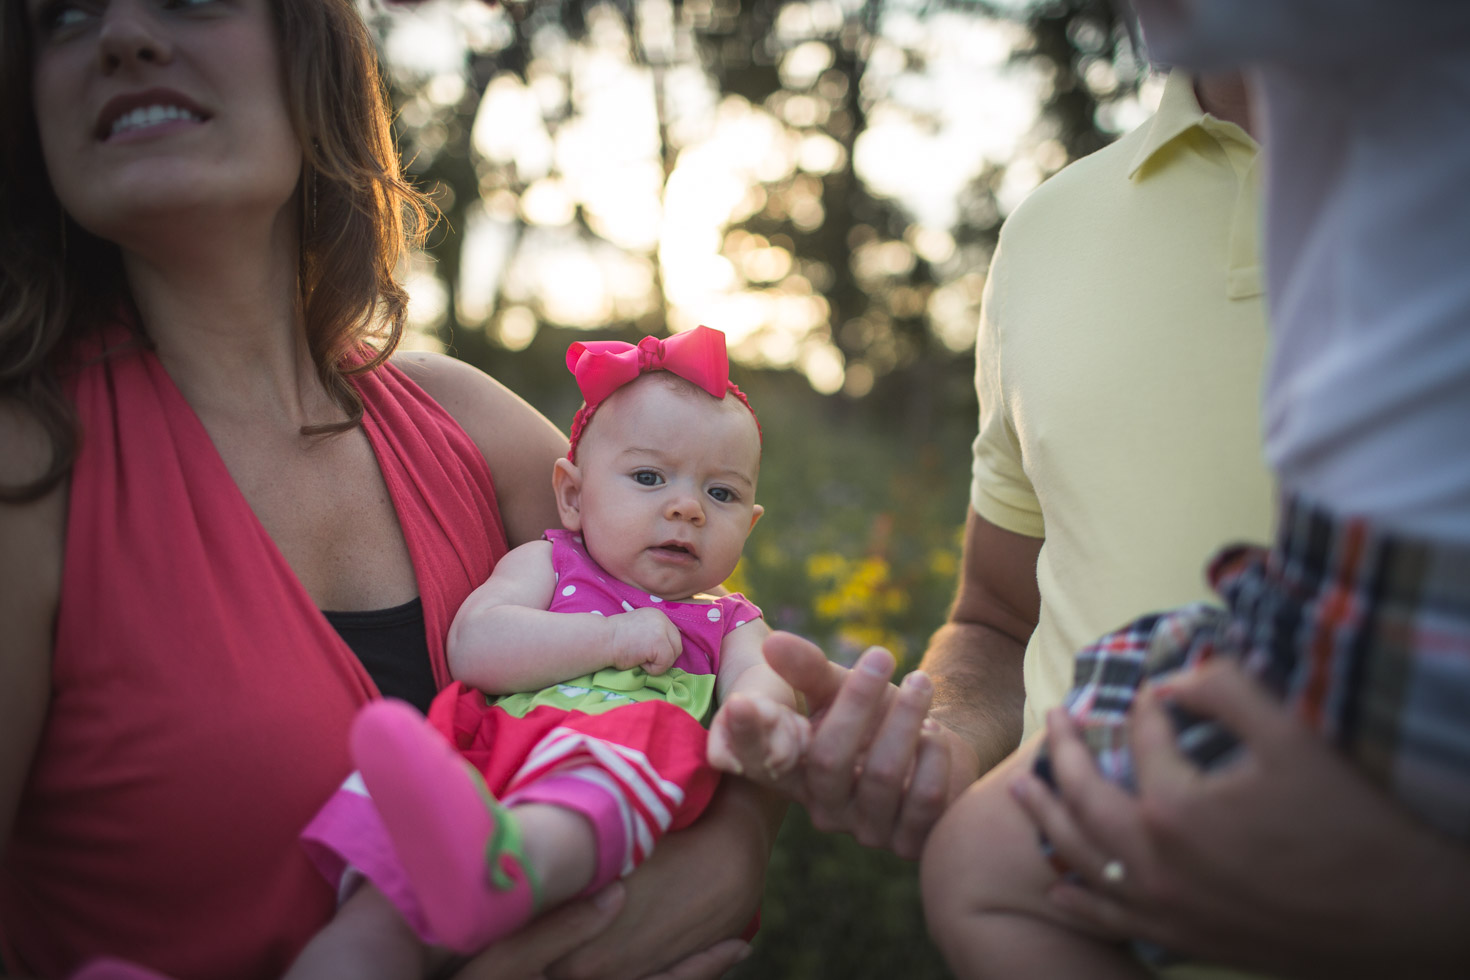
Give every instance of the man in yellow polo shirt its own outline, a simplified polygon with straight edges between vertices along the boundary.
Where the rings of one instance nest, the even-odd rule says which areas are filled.
[[[1267,338],[1257,243],[1257,146],[1250,135],[1246,93],[1238,75],[1193,79],[1177,71],[1168,77],[1159,110],[1146,125],[1053,177],[1020,206],[1003,228],[986,287],[976,359],[981,410],[961,579],[949,622],[934,634],[921,666],[897,689],[887,682],[895,665],[886,650],[869,650],[851,672],[826,662],[814,645],[780,632],[765,643],[768,661],[807,696],[813,710],[813,742],[801,768],[778,783],[808,808],[817,827],[851,832],[863,843],[913,855],[946,802],[1012,752],[1071,688],[1074,653],[1095,638],[1143,613],[1212,598],[1200,569],[1227,542],[1269,540],[1274,491],[1262,457],[1257,405]],[[1179,978],[1239,976],[1192,963],[1168,971]],[[946,879],[945,853],[925,854],[926,880]]]
[[[764,646],[769,663],[806,695],[815,719],[812,747],[798,769],[777,782],[826,830],[851,832],[860,842],[915,858],[945,803],[1007,756],[1071,687],[1073,654],[1089,641],[1138,615],[1210,596],[1201,571],[1212,552],[1235,540],[1267,541],[1273,501],[1256,422],[1266,337],[1257,241],[1257,146],[1248,133],[1247,97],[1239,75],[1199,79],[1175,72],[1167,79],[1159,111],[1141,128],[1050,178],[1017,209],[1003,228],[986,288],[976,359],[981,416],[960,584],[949,621],[933,636],[921,666],[898,689],[889,683],[894,659],[880,648],[865,652],[851,672],[827,661],[817,647],[790,634],[775,633]],[[752,730],[750,756],[759,759],[759,731]]]
[[[1237,76],[1193,82],[1177,71],[1168,77],[1158,113],[1142,127],[1059,173],[1023,202],[1003,228],[987,284],[976,356],[981,425],[974,447],[970,544],[956,614],[975,601],[965,590],[1032,577],[1030,566],[993,566],[985,538],[1005,531],[1037,542],[1034,578],[1040,609],[1024,653],[1025,708],[1021,739],[1041,729],[1045,712],[1060,703],[1073,682],[1073,653],[1100,635],[1143,613],[1212,598],[1201,571],[1220,546],[1237,540],[1268,541],[1273,497],[1261,449],[1257,407],[1266,336],[1257,243],[1257,145],[1241,126],[1244,91]],[[973,651],[947,651],[942,635],[925,660],[946,714],[968,698],[949,677],[944,661]]]
[[[1003,228],[987,284],[975,360],[981,424],[976,438],[964,574],[950,622],[935,637],[923,663],[936,686],[936,715],[952,728],[996,742],[1030,738],[1072,687],[1074,652],[1140,614],[1214,598],[1201,572],[1223,544],[1270,540],[1273,487],[1263,458],[1257,405],[1267,337],[1257,244],[1257,146],[1245,129],[1244,89],[1238,76],[1197,79],[1175,71],[1167,79],[1159,110],[1146,125],[1058,174],[1020,206]],[[972,677],[976,658],[990,658],[988,674],[1010,676],[1022,637],[1022,717],[976,715]],[[1175,978],[1225,978],[1245,975],[1191,962],[1166,971]],[[948,879],[933,848],[925,857],[926,904]],[[1020,628],[996,638],[996,606],[1014,610]],[[980,758],[982,774],[998,758]]]

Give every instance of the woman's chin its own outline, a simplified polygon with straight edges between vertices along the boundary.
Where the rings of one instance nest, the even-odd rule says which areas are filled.
[[[93,234],[127,249],[152,248],[183,236],[197,244],[205,238],[223,235],[238,236],[252,225],[251,215],[256,215],[262,228],[271,227],[285,208],[293,204],[294,186],[288,194],[223,195],[216,188],[196,186],[185,180],[175,183],[159,180],[138,183],[123,193],[111,195],[90,207],[71,210],[72,218]]]

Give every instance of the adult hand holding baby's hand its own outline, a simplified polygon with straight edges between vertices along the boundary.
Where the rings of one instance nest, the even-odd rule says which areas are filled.
[[[641,667],[649,674],[658,675],[670,669],[682,653],[682,638],[678,630],[665,614],[655,608],[645,607],[608,618],[614,629],[612,666],[621,669]]]
[[[950,798],[951,742],[959,742],[928,718],[933,684],[920,672],[913,672],[901,686],[889,683],[896,666],[892,655],[878,647],[865,652],[852,671],[830,662],[816,645],[791,634],[775,632],[765,641],[764,654],[770,666],[805,697],[811,717],[810,746],[793,770],[772,784],[806,807],[815,827],[825,831],[851,833],[862,845],[890,850],[902,857],[917,858],[928,833]],[[746,740],[745,725],[731,726],[735,742]]]
[[[810,723],[805,717],[788,707],[763,697],[737,693],[721,706],[710,726],[707,755],[710,765],[717,769],[752,778],[780,788],[781,780],[793,772],[810,743],[811,735]]]

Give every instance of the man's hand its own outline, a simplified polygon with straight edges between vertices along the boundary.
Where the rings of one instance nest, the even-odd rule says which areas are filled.
[[[771,668],[805,698],[812,726],[811,743],[798,767],[775,779],[745,763],[762,757],[765,733],[759,721],[735,712],[726,721],[725,745],[751,778],[773,786],[806,807],[815,826],[824,831],[850,833],[861,843],[915,860],[941,811],[983,772],[1008,755],[1019,742],[1024,698],[1022,664],[1026,643],[1037,622],[1039,602],[1035,571],[1041,540],[1010,532],[981,519],[971,507],[968,517],[961,576],[949,621],[932,637],[920,670],[910,673],[898,687],[889,682],[896,666],[892,655],[879,647],[866,651],[851,671],[829,661],[817,646],[794,635],[776,632],[764,641],[764,657]]]
[[[851,671],[829,662],[818,646],[791,634],[775,632],[763,644],[768,665],[805,697],[811,720],[810,744],[797,766],[786,774],[770,774],[745,766],[749,777],[776,788],[806,806],[817,829],[852,833],[863,845],[885,848],[909,859],[918,858],[925,837],[950,797],[950,756],[957,739],[947,738],[938,725],[926,719],[933,687],[922,672],[911,673],[902,686],[889,684],[895,665],[892,655],[878,647],[866,652]],[[761,758],[766,748],[766,725],[751,712],[738,711],[727,718],[726,744],[732,756],[742,761]]]
[[[1013,784],[1019,802],[1066,862],[1090,883],[1088,888],[1059,881],[1049,895],[1057,905],[1115,936],[1135,936],[1206,959],[1295,975],[1353,976],[1362,975],[1464,976],[1470,961],[1470,853],[1418,825],[1232,663],[1217,663],[1168,682],[1163,691],[1144,689],[1133,709],[1131,739],[1139,785],[1138,798],[1103,779],[1064,711],[1049,716],[1048,740],[1059,790],[1055,795],[1032,775]],[[1178,751],[1162,697],[1218,720],[1243,742],[1243,756],[1221,769],[1205,773]]]

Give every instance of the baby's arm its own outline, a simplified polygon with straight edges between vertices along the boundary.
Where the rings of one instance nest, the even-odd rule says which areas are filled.
[[[609,667],[626,668],[641,666],[650,673],[664,673],[682,652],[682,638],[667,616],[655,609],[643,608],[613,616],[548,611],[556,585],[551,542],[537,541],[518,546],[498,562],[489,579],[469,596],[459,610],[448,634],[447,661],[454,678],[492,694],[534,690]]]
[[[724,638],[716,689],[720,708],[711,724],[707,755],[711,766],[742,775],[749,765],[757,765],[773,783],[793,769],[810,742],[809,722],[797,709],[796,697],[791,687],[765,663],[761,645],[768,632],[751,623],[731,631]],[[761,730],[762,757],[742,759],[734,753],[731,732],[732,722],[746,729],[755,727]]]

